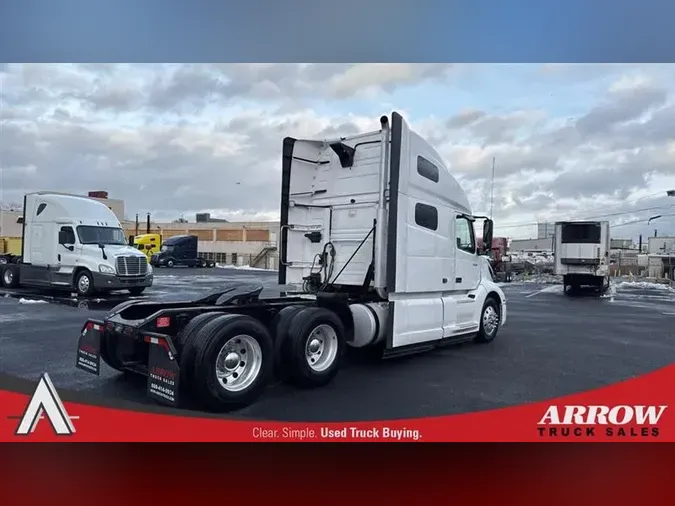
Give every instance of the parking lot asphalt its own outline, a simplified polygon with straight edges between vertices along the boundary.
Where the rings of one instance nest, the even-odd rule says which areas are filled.
[[[271,385],[266,394],[253,405],[235,414],[248,418],[305,421],[375,420],[443,415],[483,410],[521,404],[588,390],[646,373],[671,363],[675,358],[675,290],[662,286],[617,281],[605,297],[566,297],[561,286],[532,283],[510,283],[503,287],[508,299],[508,322],[494,342],[487,345],[464,344],[414,356],[375,363],[350,359],[332,384],[317,390],[298,390],[282,384]],[[74,368],[78,333],[87,317],[102,317],[113,301],[92,301],[87,308],[63,295],[56,300],[0,293],[0,372],[36,381],[46,370],[57,388],[89,393],[97,396],[147,404],[145,383],[113,371],[103,364],[100,377]],[[266,288],[263,294],[273,296],[278,290],[275,272],[223,268],[158,270],[153,288],[147,292],[147,297],[169,299],[190,299],[232,281],[260,281]]]

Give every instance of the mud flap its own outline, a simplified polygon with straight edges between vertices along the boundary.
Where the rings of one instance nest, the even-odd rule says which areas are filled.
[[[100,373],[100,353],[101,335],[104,330],[104,323],[97,320],[88,320],[83,327],[79,337],[76,364],[77,368],[98,376]]]
[[[169,337],[156,334],[145,334],[145,339],[150,341],[149,349],[148,362],[147,396],[160,403],[172,406],[178,406],[180,371],[175,349]]]

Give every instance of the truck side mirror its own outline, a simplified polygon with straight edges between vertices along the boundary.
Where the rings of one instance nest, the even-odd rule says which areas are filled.
[[[131,246],[135,245],[134,244],[134,235],[130,235],[128,239],[128,244]]]
[[[487,219],[484,221],[483,228],[482,239],[483,243],[482,248],[485,251],[489,251],[492,249],[493,227],[493,222],[491,219]]]

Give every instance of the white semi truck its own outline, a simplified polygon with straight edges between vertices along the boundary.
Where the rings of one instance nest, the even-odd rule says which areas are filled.
[[[610,232],[609,221],[567,221],[555,223],[554,246],[555,274],[563,277],[564,294],[575,294],[583,287],[593,287],[600,294],[605,292],[609,286],[610,280],[609,274]]]
[[[80,296],[90,296],[96,293],[127,289],[132,295],[139,295],[153,283],[153,272],[143,253],[127,244],[122,226],[113,212],[104,204],[91,198],[55,192],[36,192],[25,195],[23,211],[22,250],[20,256],[5,264],[0,264],[0,277],[3,287],[13,289],[24,287],[74,291]]]
[[[219,410],[250,404],[261,394],[274,375],[304,388],[328,384],[338,373],[346,347],[380,349],[383,359],[428,350],[444,343],[492,342],[507,319],[506,296],[492,278],[488,258],[481,254],[491,247],[493,222],[485,217],[481,244],[477,244],[473,215],[466,195],[436,151],[395,112],[381,118],[381,129],[356,136],[322,140],[283,139],[282,154],[280,264],[278,280],[288,291],[275,298],[261,298],[262,284],[232,285],[199,300],[180,302],[128,301],[113,309],[103,320],[87,320],[79,338],[76,368],[99,375],[101,359],[114,370],[138,372],[148,377],[148,395],[159,402],[176,405],[181,391],[210,409]]]

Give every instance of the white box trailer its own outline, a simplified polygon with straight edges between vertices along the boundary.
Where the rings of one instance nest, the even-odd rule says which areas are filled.
[[[380,350],[384,358],[428,350],[444,343],[492,342],[506,319],[506,297],[491,275],[489,261],[482,253],[491,247],[493,222],[485,217],[481,244],[477,243],[472,212],[466,195],[437,152],[394,111],[390,119],[383,115],[379,130],[355,136],[321,140],[284,138],[282,149],[281,222],[279,283],[288,290],[277,298],[260,298],[262,284],[228,286],[205,298],[180,303],[128,302],[112,310],[104,320],[88,320],[79,342],[77,367],[98,375],[100,359],[117,370],[129,370],[148,376],[148,394],[161,403],[178,404],[179,383],[212,410],[249,404],[259,396],[274,374],[299,386],[314,387],[328,383],[337,375],[346,346]]]
[[[105,204],[91,198],[55,192],[33,192],[25,195],[23,208],[22,249],[20,257],[0,266],[0,278],[4,287],[14,289],[23,287],[74,291],[81,296],[90,296],[97,292],[107,292],[117,290],[127,290],[133,295],[139,295],[153,283],[153,270],[148,265],[144,254],[126,243],[125,234],[117,217]]]
[[[609,286],[610,244],[610,229],[608,221],[565,221],[555,223],[554,250],[555,274],[563,277],[564,293],[569,294],[577,293],[581,287],[594,287],[599,293],[603,293]]]

